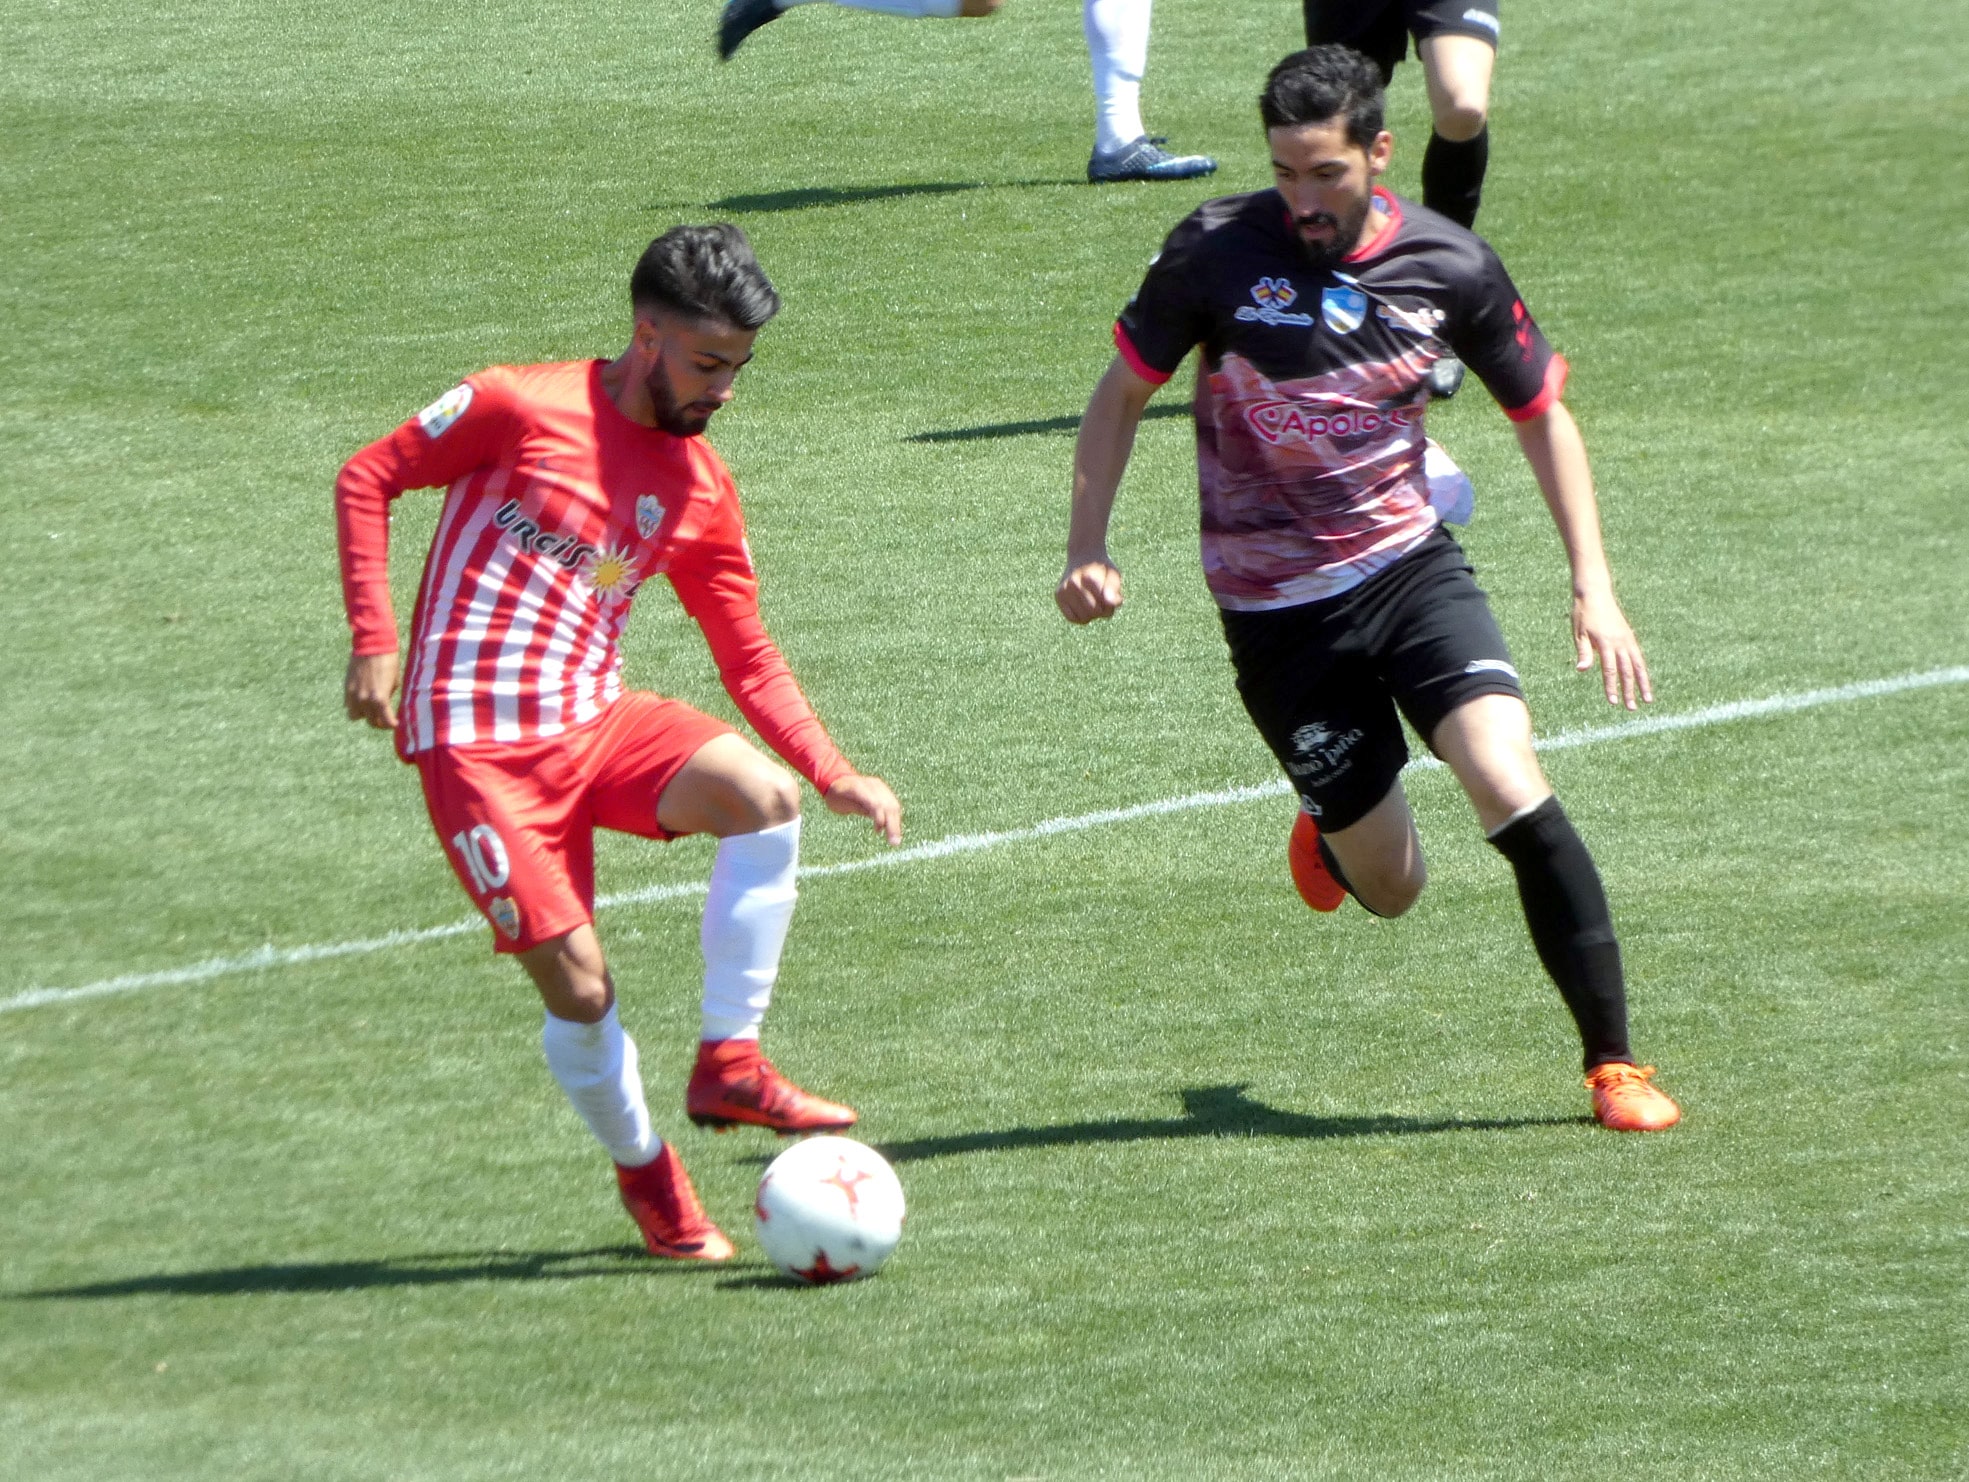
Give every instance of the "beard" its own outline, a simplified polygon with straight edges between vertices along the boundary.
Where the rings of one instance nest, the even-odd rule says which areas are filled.
[[[1313,267],[1324,272],[1338,266],[1359,246],[1372,202],[1370,197],[1361,201],[1358,207],[1342,216],[1322,211],[1294,218],[1295,235],[1302,250]],[[1306,240],[1301,229],[1309,226],[1323,226],[1332,229],[1332,238],[1323,244]]]
[[[719,408],[717,403],[693,402],[687,403],[680,401],[664,373],[663,361],[659,358],[646,377],[645,386],[650,396],[656,425],[663,431],[677,437],[692,437],[704,433],[712,414]]]

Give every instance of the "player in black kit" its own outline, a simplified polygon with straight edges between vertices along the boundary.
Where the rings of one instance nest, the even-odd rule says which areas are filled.
[[[1093,393],[1076,445],[1068,562],[1055,597],[1072,623],[1110,617],[1122,604],[1122,581],[1105,545],[1112,506],[1148,398],[1200,344],[1195,406],[1205,577],[1220,611],[1242,699],[1301,796],[1289,854],[1295,884],[1316,910],[1336,910],[1349,895],[1380,917],[1406,912],[1426,882],[1420,844],[1398,775],[1408,756],[1396,706],[1466,789],[1490,842],[1512,863],[1533,942],[1578,1025],[1596,1117],[1617,1130],[1663,1130],[1680,1112],[1630,1055],[1620,954],[1597,870],[1539,767],[1518,674],[1471,569],[1441,520],[1464,482],[1423,432],[1431,365],[1455,354],[1485,383],[1509,416],[1565,544],[1572,575],[1577,668],[1600,662],[1607,700],[1631,709],[1653,697],[1642,650],[1613,593],[1584,445],[1561,399],[1567,368],[1539,331],[1495,253],[1471,232],[1374,184],[1392,155],[1374,63],[1342,46],[1296,52],[1273,70],[1260,104],[1274,163],[1275,189],[1207,202],[1175,229],[1113,331],[1119,353]]]
[[[1474,225],[1488,163],[1488,116],[1490,87],[1499,36],[1498,0],[1302,0],[1308,46],[1341,43],[1367,55],[1378,65],[1384,86],[1391,82],[1395,66],[1404,58],[1411,34],[1423,68],[1434,128],[1422,161],[1423,203],[1467,227]]]

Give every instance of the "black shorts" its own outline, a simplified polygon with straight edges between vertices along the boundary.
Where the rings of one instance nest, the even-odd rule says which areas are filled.
[[[1358,821],[1386,796],[1410,756],[1395,707],[1426,741],[1449,711],[1482,694],[1524,695],[1499,627],[1458,543],[1439,528],[1399,561],[1338,597],[1276,610],[1220,611],[1239,691],[1252,720],[1281,763],[1305,807],[1328,833]]]
[[[1406,53],[1409,35],[1418,43],[1436,34],[1465,34],[1498,45],[1498,0],[1302,0],[1308,46],[1338,42],[1363,53],[1379,65],[1385,84]]]

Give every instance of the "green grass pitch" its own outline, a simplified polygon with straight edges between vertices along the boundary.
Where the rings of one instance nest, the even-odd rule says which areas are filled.
[[[601,918],[660,1118],[742,1252],[730,1269],[668,1269],[640,1259],[598,1156],[542,1068],[533,997],[474,933],[32,1007],[27,994],[452,924],[468,912],[422,816],[412,774],[338,709],[344,649],[328,493],[339,460],[480,365],[617,351],[633,254],[677,220],[741,222],[788,301],[714,433],[744,491],[770,623],[847,752],[901,792],[918,842],[1267,781],[1275,770],[1239,711],[1195,558],[1193,468],[1181,417],[1146,422],[1114,538],[1132,601],[1114,624],[1071,631],[1054,614],[1072,423],[1110,352],[1106,328],[1166,229],[1199,199],[1267,180],[1252,98],[1298,26],[1291,1],[1159,0],[1146,96],[1150,125],[1223,161],[1209,182],[1089,189],[1087,65],[1072,0],[1014,0],[992,21],[912,23],[810,7],[713,63],[713,0],[448,7],[0,0],[0,537],[11,556],[0,707],[0,1479],[247,1479],[1956,1478],[1969,1473],[1969,1012],[1969,687],[1959,682],[1552,752],[1547,765],[1607,876],[1629,965],[1637,1046],[1688,1110],[1671,1135],[1621,1139],[1586,1124],[1572,1032],[1524,937],[1509,880],[1442,771],[1411,774],[1434,884],[1408,920],[1310,916],[1285,878],[1289,802],[1277,795],[808,881],[768,1042],[794,1076],[857,1104],[909,1190],[909,1233],[876,1281],[810,1292],[778,1283],[749,1237],[748,1201],[771,1138],[698,1134],[680,1115],[696,1003],[694,899],[618,907]],[[1958,3],[1582,3],[1507,7],[1484,226],[1573,371],[1623,598],[1648,647],[1664,715],[1969,664],[1960,339],[1969,300],[1969,18]],[[1474,385],[1434,421],[1481,491],[1468,539],[1549,733],[1617,721],[1569,663],[1561,554],[1505,422]],[[656,589],[631,628],[631,679],[722,709],[702,642]],[[611,843],[605,891],[701,881],[708,849]],[[1395,186],[1412,192],[1427,118],[1412,63],[1394,86]],[[875,854],[865,829],[810,808],[808,863]],[[412,495],[396,524],[406,590],[437,502]]]

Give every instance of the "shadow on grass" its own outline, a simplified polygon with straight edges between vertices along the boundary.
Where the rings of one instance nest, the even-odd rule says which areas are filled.
[[[763,1273],[729,1276],[716,1282],[717,1290],[724,1291],[826,1292],[839,1289],[843,1283],[812,1284],[794,1279],[768,1267]],[[726,1266],[721,1270],[730,1271],[732,1267]]]
[[[721,1274],[720,1289],[798,1288],[800,1284],[756,1267],[650,1260],[639,1245],[626,1244],[571,1251],[439,1253],[364,1261],[276,1264],[163,1274],[9,1294],[6,1301],[105,1298],[159,1294],[205,1296],[268,1293],[314,1293],[490,1281],[555,1281],[642,1275]],[[1591,1116],[1460,1119],[1390,1116],[1315,1116],[1274,1109],[1247,1096],[1242,1084],[1183,1089],[1184,1115],[1170,1118],[1132,1118],[986,1131],[878,1144],[892,1162],[1027,1148],[1193,1138],[1264,1137],[1316,1139],[1507,1130],[1537,1127],[1592,1125]],[[768,1163],[773,1153],[738,1160]]]
[[[1077,432],[1081,419],[1079,415],[982,425],[974,427],[932,431],[910,435],[902,440],[913,443],[943,443]],[[1143,414],[1143,421],[1193,416],[1190,404],[1164,404],[1148,407]]]
[[[880,1149],[891,1161],[902,1162],[967,1153],[1083,1144],[1193,1138],[1264,1137],[1315,1139],[1509,1130],[1532,1127],[1591,1125],[1591,1116],[1477,1119],[1370,1116],[1316,1116],[1277,1110],[1247,1096],[1241,1084],[1184,1089],[1184,1115],[1165,1119],[1120,1119],[979,1132],[880,1144]]]
[[[921,196],[939,196],[981,190],[1053,187],[1081,183],[1070,179],[1046,179],[1042,180],[921,182],[862,186],[823,186],[731,195],[705,204],[699,209],[738,214],[767,213],[859,204],[874,201]]]
[[[627,1244],[575,1251],[438,1253],[363,1261],[275,1264],[161,1274],[11,1294],[9,1300],[121,1297],[154,1294],[185,1295],[222,1295],[341,1292],[370,1288],[429,1286],[488,1281],[556,1281],[725,1269],[684,1262],[651,1260],[639,1244]]]

